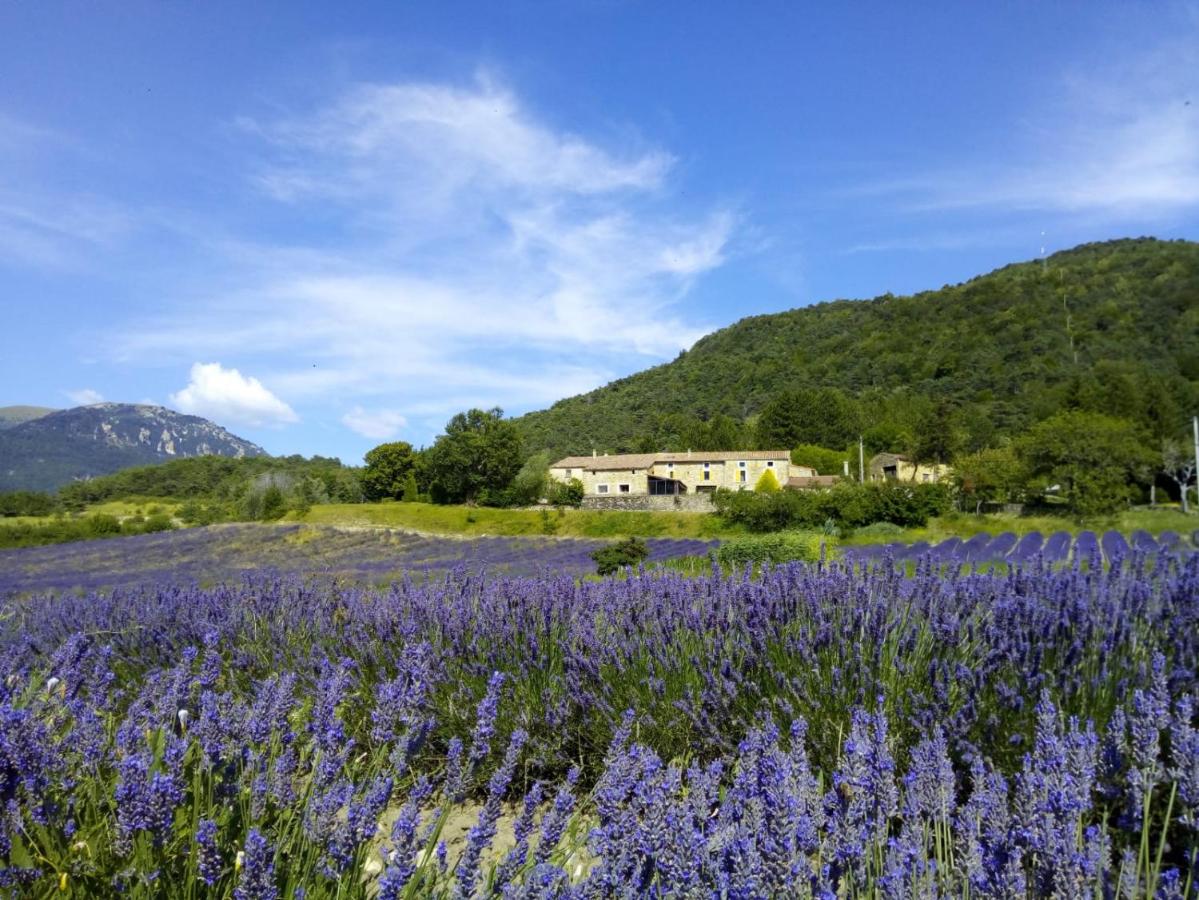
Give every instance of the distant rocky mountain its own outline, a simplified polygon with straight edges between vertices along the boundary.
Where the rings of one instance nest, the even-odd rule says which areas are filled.
[[[56,410],[44,407],[21,405],[0,407],[0,431],[33,419],[39,418]]]
[[[261,447],[234,435],[210,421],[157,406],[111,403],[99,404],[49,412],[0,430],[0,491],[22,490],[52,490],[63,484],[113,472],[133,466],[150,464],[176,458],[212,455],[239,457],[268,455]],[[29,407],[10,407],[5,409],[34,409]]]

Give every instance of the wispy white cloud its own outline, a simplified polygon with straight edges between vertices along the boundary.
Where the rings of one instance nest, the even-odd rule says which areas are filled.
[[[236,368],[226,369],[219,363],[196,363],[191,367],[189,384],[169,397],[171,404],[182,412],[200,415],[216,420],[218,424],[233,423],[255,426],[288,424],[298,421],[298,417],[288,404],[279,399],[256,378],[245,376]]]
[[[0,113],[0,260],[42,267],[63,267],[77,264],[81,248],[106,247],[127,234],[132,226],[132,216],[118,205],[89,193],[68,193],[44,187],[36,188],[30,185],[45,181],[37,175],[43,173],[49,162],[78,151],[74,139]]]
[[[407,418],[401,413],[392,409],[365,409],[357,404],[342,416],[342,424],[358,434],[374,440],[386,440],[396,436],[407,424]]]
[[[99,392],[91,388],[82,388],[84,389],[65,391],[64,395],[77,405],[82,406],[97,404],[104,401],[103,395]]]
[[[739,221],[728,209],[680,210],[671,199],[671,155],[635,141],[608,146],[555,127],[533,115],[513,92],[484,77],[466,87],[432,84],[361,85],[310,114],[273,121],[240,121],[260,157],[250,182],[271,204],[286,203],[312,225],[313,241],[302,245],[261,243],[224,246],[230,290],[218,287],[166,315],[115,335],[114,348],[125,357],[211,358],[221,356],[248,359],[294,402],[350,401],[412,417],[445,418],[464,405],[536,406],[601,384],[625,366],[638,367],[688,346],[705,330],[682,302],[696,279],[725,263]]]
[[[1152,220],[1199,207],[1199,26],[1190,19],[1179,27],[1187,33],[1145,52],[1111,60],[1102,71],[1064,71],[1048,81],[1046,96],[1027,110],[1027,120],[1013,131],[1005,162],[965,160],[939,167],[936,172],[915,172],[863,186],[861,194],[895,198],[905,210],[942,213],[983,208],[995,212],[1038,213],[1100,219]]]

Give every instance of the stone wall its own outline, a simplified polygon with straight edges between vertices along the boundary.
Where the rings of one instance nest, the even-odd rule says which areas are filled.
[[[710,494],[701,493],[682,495],[623,495],[587,496],[583,500],[580,508],[599,510],[653,511],[710,512],[714,510]]]

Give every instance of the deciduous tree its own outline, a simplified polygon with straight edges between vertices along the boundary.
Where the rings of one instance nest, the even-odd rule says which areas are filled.
[[[409,474],[413,472],[415,462],[411,445],[405,441],[382,443],[366,453],[364,458],[366,464],[362,474],[363,489],[368,500],[397,499],[403,496]]]

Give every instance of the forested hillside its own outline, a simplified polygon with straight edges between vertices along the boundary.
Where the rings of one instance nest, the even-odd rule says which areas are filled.
[[[839,300],[776,314],[750,317],[705,337],[677,359],[516,420],[530,450],[544,448],[555,453],[659,449],[685,441],[701,419],[741,428],[783,392],[835,401],[842,391],[875,449],[903,449],[919,419],[954,431],[961,452],[995,445],[1063,409],[1093,410],[1138,422],[1150,436],[1171,432],[1199,403],[1199,243],[1142,238],[1085,245],[1036,261],[1011,265],[962,284],[905,297],[886,295],[869,300]]]

